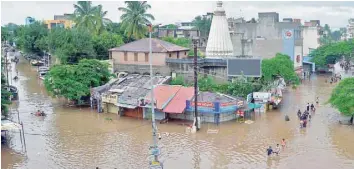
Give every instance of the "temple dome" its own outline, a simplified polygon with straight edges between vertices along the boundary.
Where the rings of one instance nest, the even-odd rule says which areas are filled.
[[[211,58],[223,58],[232,57],[233,55],[233,47],[231,39],[226,16],[225,11],[222,6],[223,3],[220,1],[217,2],[217,7],[214,12],[214,16],[213,17],[209,35],[208,40],[206,51],[206,57]]]

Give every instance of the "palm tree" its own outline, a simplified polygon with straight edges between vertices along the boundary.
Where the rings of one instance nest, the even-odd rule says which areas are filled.
[[[135,39],[139,39],[145,37],[146,29],[146,24],[151,24],[150,20],[154,20],[155,18],[150,14],[146,13],[149,8],[150,10],[151,6],[145,1],[125,1],[125,4],[127,4],[127,8],[121,7],[119,7],[118,10],[123,12],[124,14],[121,15],[120,19],[122,20],[122,24],[121,28],[126,31],[124,32],[130,39],[132,35]]]
[[[94,16],[95,10],[96,10],[94,6],[92,6],[92,2],[90,1],[78,1],[77,4],[74,4],[75,11],[74,12],[73,19],[75,23],[77,28],[86,28],[90,30],[90,31],[94,30]]]
[[[78,1],[77,4],[74,4],[75,11],[74,12],[73,19],[76,24],[77,29],[78,28],[83,28],[87,29],[91,32],[96,34],[100,34],[104,30],[106,25],[112,21],[106,18],[105,17],[108,11],[102,11],[102,5],[94,6],[92,6],[92,2],[90,1]]]
[[[102,11],[102,5],[98,5],[96,8],[95,13],[94,11],[94,16],[95,32],[96,34],[100,34],[104,31],[106,26],[110,23],[112,23],[112,21],[110,19],[106,18],[105,17],[108,11]]]

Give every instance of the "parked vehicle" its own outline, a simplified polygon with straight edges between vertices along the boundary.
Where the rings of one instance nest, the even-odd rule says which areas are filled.
[[[36,60],[32,60],[31,63],[32,66],[43,66],[44,64],[44,62]]]
[[[37,72],[45,71],[49,71],[49,67],[43,66],[39,67],[38,66]]]

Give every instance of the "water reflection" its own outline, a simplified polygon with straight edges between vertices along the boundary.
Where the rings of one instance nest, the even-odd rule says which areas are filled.
[[[318,108],[308,128],[300,129],[296,114],[298,108],[304,111],[306,102],[314,102],[316,96],[320,97],[320,103],[326,102],[334,85],[325,83],[325,77],[320,76],[314,77],[311,81],[307,81],[296,89],[290,89],[284,93],[285,99],[283,105],[277,110],[256,116],[256,121],[252,124],[240,124],[235,121],[224,123],[218,127],[214,125],[203,124],[201,131],[194,135],[185,133],[185,126],[173,122],[158,126],[161,133],[168,132],[169,136],[163,136],[159,143],[162,152],[161,159],[164,163],[165,168],[173,169],[188,168],[279,168],[283,169],[300,168],[306,169],[311,168],[331,169],[336,168],[352,169],[354,165],[354,151],[353,147],[354,137],[353,127],[337,125],[339,116],[336,111],[327,105],[322,104]],[[20,89],[20,100],[17,106],[21,114],[21,118],[25,126],[27,146],[27,158],[19,159],[11,158],[12,154],[8,151],[2,151],[3,168],[94,168],[98,166],[102,168],[146,168],[149,160],[148,149],[152,142],[151,135],[151,125],[149,121],[116,116],[112,114],[98,114],[88,108],[68,108],[63,105],[63,100],[49,97],[45,90],[41,81],[36,78],[35,68],[30,67],[26,61],[21,60],[18,67],[20,80],[13,83]],[[270,145],[274,147],[283,138],[287,139],[287,146],[278,157],[266,158],[266,148]],[[43,118],[30,115],[38,109],[43,109],[49,115]],[[208,128],[219,128],[219,134],[206,134]],[[287,122],[283,119],[287,113],[291,120]],[[20,146],[14,146],[14,150],[20,150]],[[107,117],[114,119],[107,121]]]

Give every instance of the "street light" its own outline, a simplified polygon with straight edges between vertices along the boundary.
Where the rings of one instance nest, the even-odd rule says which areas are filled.
[[[154,90],[153,77],[153,72],[152,65],[153,63],[152,58],[153,60],[152,53],[152,37],[151,39],[152,33],[152,25],[150,24],[148,24],[149,32],[149,56],[150,72],[151,98],[150,105],[151,103],[151,108],[152,116],[151,114],[152,122],[152,130],[153,142],[153,146],[151,147],[152,151],[152,153],[154,156],[154,161],[153,159],[150,163],[150,168],[155,167],[161,167],[161,165],[158,159],[159,151],[157,144],[156,129],[155,114],[154,107],[154,93],[153,88]]]

